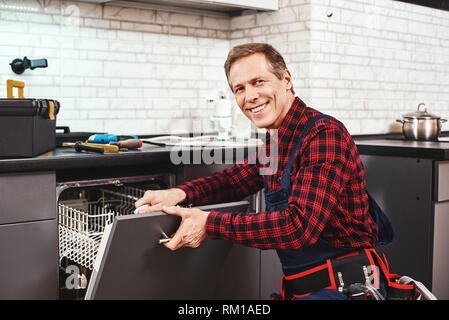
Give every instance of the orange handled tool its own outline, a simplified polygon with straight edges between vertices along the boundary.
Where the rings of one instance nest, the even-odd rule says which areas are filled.
[[[109,144],[118,146],[121,149],[137,149],[141,147],[142,147],[142,141],[138,139],[126,139],[128,140],[115,141],[117,142],[111,141]]]

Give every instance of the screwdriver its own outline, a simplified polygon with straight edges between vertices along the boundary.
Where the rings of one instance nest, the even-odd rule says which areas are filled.
[[[104,148],[99,147],[95,146],[87,145],[80,141],[79,141],[75,143],[69,142],[64,142],[63,141],[62,146],[74,148],[77,152],[86,151],[101,153],[104,153]]]
[[[125,139],[127,140],[113,141],[109,142],[110,145],[114,145],[119,147],[121,149],[125,148],[126,149],[137,149],[141,147],[142,147],[142,141],[138,139]]]
[[[67,142],[65,142],[61,145],[63,146],[76,148],[74,149],[79,152],[80,150],[89,151],[103,153],[106,151],[114,152],[118,152],[119,151],[119,147],[118,146],[102,144],[99,144],[84,142],[79,141],[75,143]]]
[[[88,142],[83,142],[84,145],[92,146],[102,148],[105,150],[103,151],[117,152],[119,151],[119,147],[115,145],[109,144],[92,143]]]

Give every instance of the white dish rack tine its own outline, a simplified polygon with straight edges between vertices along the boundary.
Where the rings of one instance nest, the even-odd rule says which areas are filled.
[[[58,203],[59,223],[59,246],[60,260],[65,257],[91,270],[92,270],[95,259],[102,236],[106,226],[112,223],[115,216],[133,214],[135,208],[134,203],[137,199],[143,196],[145,190],[133,187],[121,187],[119,191],[107,192],[101,192],[102,196],[88,202],[82,199],[74,203],[61,201]]]

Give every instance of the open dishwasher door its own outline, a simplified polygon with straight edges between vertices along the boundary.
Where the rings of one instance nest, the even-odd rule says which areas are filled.
[[[87,290],[85,299],[259,299],[258,281],[259,273],[258,257],[259,250],[235,244],[229,241],[207,239],[197,248],[182,248],[173,252],[159,243],[163,232],[169,236],[176,231],[180,223],[180,217],[165,214],[161,212],[119,216],[106,228],[100,244]],[[226,212],[247,211],[249,203],[244,201],[198,207],[204,211],[215,210]],[[247,257],[253,255],[253,260]],[[248,280],[253,277],[256,281]],[[247,274],[250,270],[253,274]]]

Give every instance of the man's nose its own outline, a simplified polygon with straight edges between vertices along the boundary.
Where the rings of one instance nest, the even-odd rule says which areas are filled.
[[[259,95],[257,88],[251,87],[253,86],[248,86],[245,93],[246,93],[245,98],[246,102],[251,102],[257,99]]]

